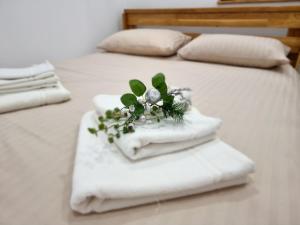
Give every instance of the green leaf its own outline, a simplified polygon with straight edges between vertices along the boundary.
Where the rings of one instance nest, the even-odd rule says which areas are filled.
[[[142,104],[138,103],[135,104],[135,109],[134,114],[137,116],[139,116],[143,114],[145,110],[144,106]]]
[[[166,95],[165,97],[164,95],[163,101],[164,105],[172,106],[174,100],[174,96],[170,95]]]
[[[101,122],[98,126],[99,130],[104,130],[105,129],[105,125],[102,123]]]
[[[97,134],[97,130],[94,128],[88,128],[88,130],[91,134],[95,134],[96,135]]]
[[[160,93],[161,94],[161,98],[164,99],[167,95],[167,87],[166,83],[162,83],[161,85],[157,87],[157,89]]]
[[[127,107],[129,107],[131,105],[135,105],[137,102],[138,104],[136,96],[130,93],[127,93],[121,96],[121,102]]]
[[[124,126],[123,129],[123,134],[129,133],[128,132],[128,127]]]
[[[107,110],[105,113],[105,114],[107,118],[108,119],[112,119],[113,113],[111,110]]]
[[[156,112],[160,109],[156,106],[152,106],[152,110],[155,112]]]
[[[160,73],[159,73],[152,78],[152,83],[153,87],[157,89],[160,93],[162,98],[164,98],[167,94],[167,84],[165,82],[165,78],[164,74]]]
[[[135,80],[130,80],[129,83],[131,89],[133,93],[137,96],[141,96],[145,93],[146,89],[146,87],[141,81],[134,79]]]
[[[118,121],[119,119],[120,121],[121,115],[121,111],[117,112],[115,110],[112,114],[113,119]]]
[[[128,132],[131,133],[135,132],[134,128],[131,126],[128,127]]]
[[[160,73],[156,74],[152,79],[152,83],[153,87],[154,87],[159,90],[159,87],[163,84],[165,84],[165,78],[164,74]]]
[[[114,112],[117,113],[121,111],[117,106],[115,109],[114,107]]]
[[[108,137],[108,141],[109,143],[113,143],[114,142],[114,138],[112,137]]]

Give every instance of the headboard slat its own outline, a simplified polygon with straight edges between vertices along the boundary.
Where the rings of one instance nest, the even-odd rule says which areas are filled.
[[[202,8],[150,9],[125,9],[123,16],[123,23],[124,29],[129,29],[141,26],[175,26],[198,27],[248,27],[255,28],[259,27],[264,28],[287,28],[288,32],[286,36],[282,37],[273,37],[280,40],[292,49],[291,53],[289,56],[294,66],[300,66],[300,59],[299,55],[300,51],[300,6],[266,6],[264,7],[236,7]],[[190,36],[198,36],[195,33]]]
[[[265,19],[254,19],[250,20],[246,19],[238,19],[240,20],[232,19],[221,20],[217,19],[184,19],[178,18],[174,19],[170,18],[165,19],[157,18],[151,19],[153,18],[149,19],[131,19],[128,23],[130,24],[128,25],[141,26],[153,26],[157,25],[170,26],[194,26],[213,27],[211,26],[220,27],[254,27],[252,26],[261,27],[267,27],[269,21]],[[280,23],[277,22],[277,23],[280,28]]]

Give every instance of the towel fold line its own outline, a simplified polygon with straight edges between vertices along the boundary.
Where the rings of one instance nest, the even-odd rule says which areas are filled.
[[[16,92],[20,92],[24,91],[37,89],[50,87],[54,87],[58,85],[58,81],[59,81],[58,77],[55,74],[54,76],[46,77],[42,79],[38,79],[29,81],[27,82],[15,83],[4,86],[0,86],[0,94],[12,93]]]
[[[28,67],[20,68],[0,68],[0,79],[5,79],[9,80],[14,79],[26,78],[38,75],[39,74],[45,73],[48,72],[53,72],[55,69],[53,65],[47,61],[46,62]]]
[[[51,104],[60,103],[69,100],[71,96],[69,91],[63,87],[63,85],[58,81],[54,87],[50,87],[31,90],[26,90],[26,91],[0,95],[0,113],[5,113],[19,110],[24,109]]]

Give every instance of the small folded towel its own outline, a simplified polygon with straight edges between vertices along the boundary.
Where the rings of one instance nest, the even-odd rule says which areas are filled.
[[[80,127],[74,170],[73,179],[72,192],[70,204],[72,209],[80,213],[101,212],[133,206],[195,194],[240,184],[246,183],[248,174],[254,171],[254,163],[244,155],[225,143],[218,139],[185,151],[133,162],[124,157],[116,148],[116,146],[107,143],[105,134],[101,134],[96,137],[87,132],[87,127],[97,126],[94,119],[96,112],[88,112],[83,116]]]
[[[47,73],[46,73],[31,77],[27,78],[18,79],[12,80],[0,80],[0,94],[5,94],[19,92],[26,91],[43,88],[52,87],[56,87],[58,84],[59,79],[58,78],[54,73],[55,72],[49,72]]]
[[[29,91],[16,93],[4,94],[0,95],[0,113],[3,113],[23,109],[50,104],[60,103],[66,101],[70,99],[70,92],[64,88],[60,82],[57,82],[57,87],[43,88]]]
[[[30,67],[22,68],[16,68],[18,69],[12,68],[1,68],[0,71],[0,79],[17,79],[31,77],[40,74],[48,72],[53,72],[55,69],[53,65],[47,61],[45,63],[37,64],[39,65],[34,65]]]
[[[215,134],[221,123],[220,119],[205,116],[201,114],[193,107],[191,110],[185,113],[183,123],[178,123],[171,119],[165,119],[158,123],[139,125],[135,127],[135,132],[127,135],[122,135],[120,139],[116,139],[115,142],[122,152],[129,158],[133,160],[156,156],[182,150],[207,142],[215,138]],[[97,95],[93,101],[98,115],[103,115],[106,110],[115,108],[116,107],[122,108],[122,104],[120,101],[120,96],[112,95]]]

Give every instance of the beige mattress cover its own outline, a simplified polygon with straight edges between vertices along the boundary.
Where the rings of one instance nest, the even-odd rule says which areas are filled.
[[[0,115],[0,225],[31,225],[100,224],[104,225],[123,224],[129,225],[138,224],[148,225],[167,224],[264,224],[300,224],[300,198],[298,193],[300,189],[300,85],[299,76],[290,65],[271,70],[238,67],[185,61],[175,58],[152,58],[106,53],[96,53],[91,55],[57,64],[57,72],[63,83],[72,93],[72,100],[66,103],[42,107]],[[193,104],[205,114],[222,118],[223,122],[219,135],[223,140],[235,147],[255,161],[256,165],[256,173],[251,176],[250,183],[246,185],[168,201],[100,214],[93,214],[85,216],[72,212],[69,205],[73,167],[79,122],[83,113],[92,109],[92,97],[100,93],[111,94],[119,94],[129,90],[128,80],[132,78],[142,79],[150,86],[150,79],[156,72],[165,72],[168,83],[177,86],[193,88]]]

